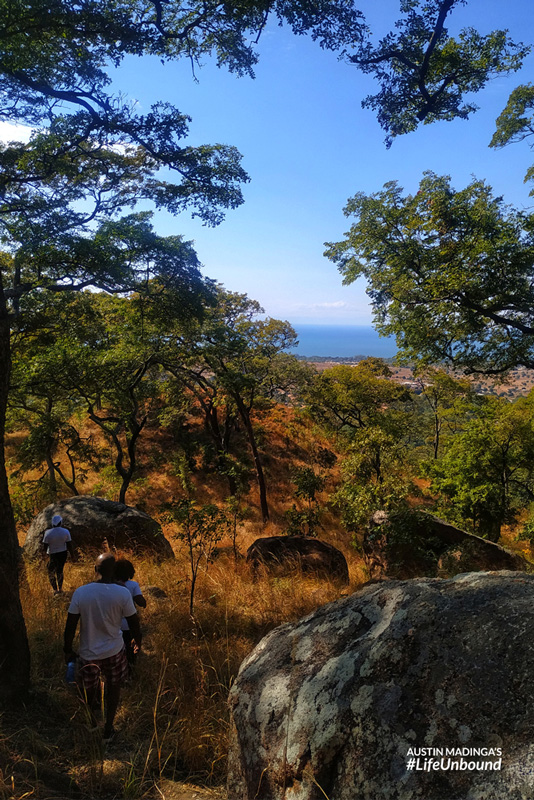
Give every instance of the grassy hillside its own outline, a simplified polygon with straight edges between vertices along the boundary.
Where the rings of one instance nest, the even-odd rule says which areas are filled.
[[[77,697],[63,682],[64,667],[60,645],[71,590],[93,577],[92,562],[84,561],[66,567],[66,596],[56,599],[50,591],[42,564],[29,565],[22,596],[33,658],[33,694],[23,713],[4,720],[3,758],[7,761],[0,796],[21,798],[31,791],[34,796],[60,796],[72,780],[82,795],[141,797],[152,794],[161,779],[198,781],[208,785],[218,785],[225,777],[228,715],[226,701],[228,690],[242,660],[267,632],[280,623],[296,619],[341,595],[339,587],[327,581],[295,576],[291,578],[270,578],[262,575],[255,582],[245,564],[228,559],[214,564],[203,574],[198,590],[195,625],[188,616],[188,576],[185,556],[178,550],[176,561],[157,566],[148,559],[137,560],[137,578],[143,587],[154,584],[166,591],[167,599],[157,600],[148,595],[148,606],[141,616],[146,639],[135,678],[124,692],[117,720],[118,738],[104,750],[99,735],[88,731],[86,714]],[[354,590],[365,576],[354,558],[350,591]]]
[[[279,624],[295,620],[343,594],[354,591],[367,580],[366,567],[327,501],[339,483],[341,452],[327,435],[298,409],[279,405],[255,415],[256,432],[264,455],[271,519],[262,525],[254,473],[240,501],[247,514],[238,524],[237,545],[242,554],[257,537],[280,534],[288,527],[284,512],[294,504],[301,509],[306,503],[295,496],[294,467],[310,466],[326,480],[316,499],[321,509],[319,536],[342,549],[349,563],[350,585],[343,588],[331,581],[296,574],[291,577],[253,576],[244,561],[225,556],[201,569],[195,596],[195,621],[188,614],[191,577],[186,548],[161,513],[166,503],[185,497],[179,469],[186,458],[197,502],[224,505],[228,495],[227,481],[214,470],[213,455],[199,416],[192,416],[186,423],[187,436],[156,424],[148,427],[141,442],[138,473],[126,501],[163,520],[163,528],[176,553],[176,559],[159,565],[149,558],[133,557],[140,586],[163,588],[167,598],[157,599],[147,592],[148,606],[141,614],[145,638],[135,677],[124,691],[117,721],[119,735],[104,748],[100,734],[89,731],[86,712],[76,693],[63,682],[62,635],[70,596],[76,587],[93,579],[93,561],[83,557],[76,564],[66,563],[65,595],[54,598],[48,584],[44,561],[27,564],[22,587],[22,599],[32,655],[33,691],[24,709],[3,716],[0,740],[0,798],[62,798],[69,796],[115,798],[163,797],[174,800],[224,795],[228,734],[227,694],[241,662],[266,633]],[[13,475],[14,500],[19,516],[19,539],[23,542],[29,518],[46,503],[38,472],[25,474],[25,484]],[[116,499],[117,481],[109,465],[90,471],[81,491]],[[530,556],[529,542],[516,542],[515,528],[504,528],[501,543]],[[24,431],[10,432],[7,451],[14,471]],[[93,436],[105,463],[107,445],[98,432],[86,425],[83,434]],[[237,432],[234,447],[248,457],[244,437]],[[426,507],[422,498],[413,496],[412,505]],[[205,789],[189,789],[184,782]],[[326,450],[330,467],[324,467]],[[230,537],[219,544],[230,545]]]
[[[74,691],[63,682],[62,636],[70,594],[78,586],[93,579],[93,561],[83,558],[75,564],[67,562],[63,597],[52,596],[43,562],[28,564],[21,594],[32,654],[33,693],[23,712],[4,716],[0,744],[0,798],[64,797],[67,792],[82,796],[123,797],[180,797],[177,786],[187,781],[220,788],[225,776],[228,727],[227,694],[242,660],[268,631],[282,623],[296,619],[345,593],[353,591],[367,579],[363,563],[333,512],[323,511],[319,536],[343,549],[349,563],[351,586],[341,588],[333,582],[297,575],[290,577],[253,576],[244,561],[225,556],[201,569],[195,597],[195,622],[188,616],[190,573],[185,546],[175,538],[172,526],[164,524],[164,530],[175,550],[176,560],[157,565],[149,558],[133,558],[141,587],[156,586],[164,590],[168,598],[158,600],[148,594],[148,608],[141,612],[145,641],[135,677],[125,690],[116,724],[121,733],[104,749],[100,735],[88,731],[85,709]],[[283,512],[296,501],[290,472],[297,465],[315,465],[318,449],[333,446],[297,411],[281,406],[259,418],[260,436],[270,441],[265,465],[271,506],[271,520],[266,526],[261,523],[254,481],[242,501],[248,512],[238,529],[238,546],[242,553],[259,536],[280,534],[287,524]],[[127,500],[157,517],[164,503],[184,495],[176,470],[177,445],[169,433],[156,428],[149,430],[140,451],[140,471]],[[196,419],[190,419],[190,429],[200,445],[190,457],[193,481],[198,501],[223,504],[228,491],[225,482],[202,457],[203,430]],[[90,476],[82,491],[115,497],[110,470]],[[324,505],[338,478],[336,465],[326,472],[327,483],[317,499]],[[13,457],[23,434],[11,433],[8,454]],[[19,522],[19,537],[23,540],[27,524]]]

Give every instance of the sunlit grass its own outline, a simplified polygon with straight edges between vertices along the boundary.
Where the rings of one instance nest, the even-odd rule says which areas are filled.
[[[173,797],[173,781],[197,783],[218,797],[226,775],[229,723],[227,696],[242,661],[264,635],[276,626],[298,618],[358,587],[368,578],[364,567],[327,502],[339,476],[338,464],[328,471],[327,485],[318,498],[323,508],[318,536],[341,548],[348,558],[352,584],[344,589],[324,579],[260,575],[255,581],[245,562],[224,557],[201,570],[195,594],[195,621],[189,617],[190,570],[186,554],[167,525],[163,530],[175,548],[177,559],[157,564],[153,560],[122,553],[133,561],[141,588],[155,586],[165,591],[165,599],[157,599],[147,591],[147,609],[140,612],[144,640],[135,678],[124,691],[116,722],[119,733],[112,745],[104,748],[100,733],[90,733],[85,710],[76,694],[64,682],[62,637],[70,596],[76,587],[94,579],[93,559],[66,563],[63,597],[53,597],[43,561],[28,564],[22,587],[22,600],[32,655],[32,695],[25,709],[1,720],[0,733],[0,799],[87,797],[123,798]],[[310,423],[292,409],[281,407],[258,418],[270,442],[265,467],[269,488],[271,523],[261,524],[258,493],[251,471],[250,491],[242,500],[249,514],[239,525],[238,547],[242,555],[257,537],[280,535],[286,524],[284,513],[295,500],[291,475],[292,468],[316,463],[313,448],[333,446],[321,432],[310,433]],[[168,456],[156,463],[156,455],[174,450],[170,435],[148,428],[139,449],[139,480],[133,483],[126,500],[159,519],[163,505],[182,496],[180,484]],[[228,490],[225,480],[208,465],[198,462],[193,478],[196,499],[201,503],[224,503]],[[85,493],[114,495],[101,470],[78,488]],[[8,440],[8,455],[13,458],[20,443],[15,433]],[[100,432],[88,427],[84,434],[93,434],[101,449],[106,446]],[[26,524],[19,518],[19,542],[23,544]],[[42,509],[44,503],[36,501],[32,514]],[[36,480],[40,475],[29,473],[24,479]],[[198,434],[202,433],[201,420],[197,420]]]
[[[119,733],[113,744],[104,748],[100,734],[89,732],[85,710],[78,697],[63,681],[62,636],[70,595],[76,587],[93,579],[93,561],[66,562],[64,596],[53,597],[42,561],[28,564],[22,597],[32,655],[33,696],[22,714],[4,719],[5,738],[0,740],[0,756],[9,767],[0,774],[0,798],[44,797],[71,784],[80,796],[140,798],[160,795],[155,788],[163,782],[186,781],[214,788],[223,786],[226,770],[229,724],[227,695],[243,659],[266,633],[279,624],[296,619],[354,589],[367,577],[355,554],[349,557],[352,579],[352,587],[343,589],[331,581],[294,575],[290,577],[261,575],[255,580],[245,562],[225,557],[202,570],[197,589],[194,621],[188,615],[190,581],[186,554],[177,548],[176,560],[159,563],[129,555],[136,567],[136,577],[147,594],[147,610],[141,611],[144,640],[134,679],[124,691],[116,722]],[[255,525],[244,523],[239,547],[244,550],[259,534]],[[161,588],[167,596],[157,600],[146,587]]]

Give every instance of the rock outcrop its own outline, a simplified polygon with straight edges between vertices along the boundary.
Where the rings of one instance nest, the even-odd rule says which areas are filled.
[[[100,551],[106,547],[133,551],[139,553],[150,552],[162,558],[174,558],[172,546],[163,535],[160,525],[146,513],[135,508],[116,502],[97,497],[87,496],[76,496],[50,505],[40,512],[30,525],[24,544],[24,553],[31,558],[39,554],[44,531],[51,526],[52,517],[56,514],[61,515],[64,527],[70,530],[74,545],[80,551]]]
[[[534,576],[513,572],[463,574],[450,580],[424,579],[385,582],[369,586],[350,597],[331,603],[296,623],[283,625],[266,636],[242,665],[230,695],[232,726],[228,786],[232,800],[419,800],[523,800],[534,796],[534,638],[532,634],[532,610],[534,606]],[[421,748],[452,749],[457,754],[442,762],[438,753]],[[424,768],[427,757],[437,758],[440,768]],[[476,767],[450,767],[463,759]]]
[[[152,597],[157,600],[163,600],[168,599],[168,595],[166,591],[160,587],[151,585],[143,588],[143,595]]]
[[[528,564],[519,554],[511,553],[498,545],[462,530],[426,512],[414,511],[391,513],[378,511],[371,517],[362,545],[363,554],[371,578],[390,577],[403,579],[417,577],[451,577],[462,572],[504,570],[525,570]]]
[[[285,574],[299,568],[303,573],[312,573],[324,576],[346,584],[349,580],[348,566],[344,554],[332,545],[316,538],[301,536],[276,536],[259,538],[248,548],[246,559],[255,572],[262,566],[268,570]]]

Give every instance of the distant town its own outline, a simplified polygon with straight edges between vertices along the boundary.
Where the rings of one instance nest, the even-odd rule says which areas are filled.
[[[523,367],[519,367],[509,371],[505,377],[493,378],[486,378],[480,375],[466,377],[472,381],[474,391],[479,394],[492,394],[508,398],[512,400],[520,396],[526,396],[534,387],[534,371]],[[395,358],[382,359],[387,363],[392,372],[392,379],[400,383],[416,393],[421,392],[421,381],[415,378],[412,368],[408,366],[400,367],[395,365]],[[300,358],[315,366],[319,372],[339,364],[356,365],[367,356],[358,355],[349,358],[343,357],[333,357],[323,358],[314,356],[310,358]]]

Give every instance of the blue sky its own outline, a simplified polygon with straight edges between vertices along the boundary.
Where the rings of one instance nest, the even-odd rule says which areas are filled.
[[[188,62],[162,65],[157,59],[127,59],[116,73],[115,86],[137,102],[141,111],[157,100],[167,100],[192,117],[189,144],[222,142],[237,146],[252,182],[244,186],[245,205],[229,213],[218,228],[208,228],[185,214],[175,217],[158,212],[154,223],[160,234],[181,234],[194,241],[207,275],[260,301],[270,315],[295,323],[368,324],[372,316],[362,282],[344,288],[334,265],[323,257],[324,242],[339,240],[350,224],[341,211],[348,198],[358,191],[375,192],[388,180],[398,180],[408,192],[415,190],[424,170],[451,175],[457,189],[468,183],[472,175],[487,179],[507,201],[521,207],[532,204],[522,178],[533,157],[527,144],[519,144],[497,151],[488,148],[495,121],[515,84],[532,80],[534,56],[529,56],[522,71],[493,81],[475,99],[481,110],[468,121],[422,126],[417,132],[398,138],[388,152],[373,112],[361,109],[360,100],[375,89],[373,81],[304,37],[295,37],[288,31],[272,25],[262,37],[255,80],[236,77],[208,62],[193,80]],[[534,43],[534,14],[531,0],[469,0],[468,7],[456,10],[450,30],[472,24],[483,32],[506,27],[514,39]],[[398,3],[387,0],[365,0],[358,5],[383,34],[398,16]]]

